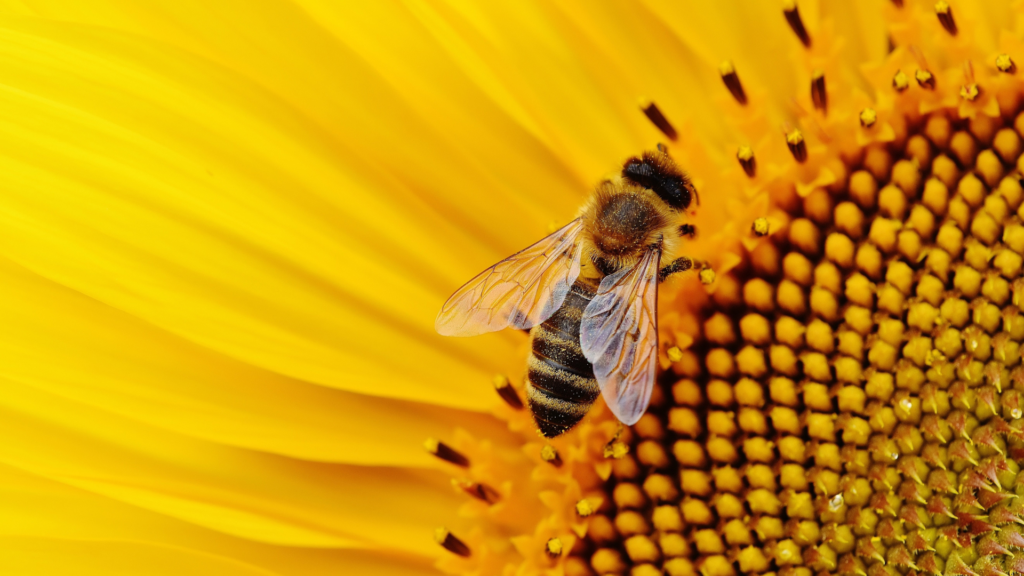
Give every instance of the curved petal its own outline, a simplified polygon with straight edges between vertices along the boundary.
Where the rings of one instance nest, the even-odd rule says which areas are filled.
[[[383,551],[348,549],[310,549],[266,544],[225,534],[5,466],[0,465],[0,504],[5,512],[0,517],[0,532],[7,536],[56,541],[100,540],[106,542],[129,542],[134,545],[150,545],[185,551],[191,554],[213,556],[280,574],[319,576],[337,571],[339,566],[349,567],[359,573],[413,575],[435,574],[429,559]]]
[[[72,573],[84,576],[124,576],[143,574],[156,576],[180,574],[238,576],[276,576],[274,572],[221,557],[156,544],[125,541],[82,541],[51,538],[36,538],[0,536],[0,572],[27,576]]]
[[[713,66],[725,60],[732,60],[743,81],[766,88],[775,96],[793,93],[796,82],[792,67],[784,64],[789,50],[800,44],[787,26],[779,4],[761,2],[747,3],[724,11],[721,6],[697,1],[676,2],[663,0],[645,0],[645,4],[674,31],[679,40]],[[718,86],[718,94],[726,94],[724,86]]]
[[[418,206],[374,199],[373,187],[335,165],[330,139],[265,92],[215,67],[153,45],[57,27],[35,27],[30,30],[1,29],[0,71],[7,76],[0,92],[4,124],[0,148],[1,184],[9,191],[0,202],[0,228],[7,256],[38,273],[215,350],[276,372],[348,390],[479,409],[494,403],[485,383],[514,349],[516,339],[507,337],[468,345],[447,344],[431,332],[430,320],[449,287],[434,270],[474,252],[474,242],[461,242],[463,255],[426,257],[439,247],[437,229],[452,229]],[[359,202],[345,200],[358,191]]]
[[[0,323],[10,337],[0,338],[0,376],[141,422],[202,439],[305,459],[376,465],[429,466],[435,461],[419,447],[423,439],[447,428],[451,421],[493,437],[501,437],[500,425],[488,416],[466,411],[424,405],[411,401],[374,397],[322,387],[248,365],[168,333],[126,313],[41,278],[7,261],[0,260]]]
[[[0,443],[0,462],[60,482],[240,538],[279,545],[311,547],[382,547],[425,555],[436,553],[436,544],[421,536],[446,520],[452,520],[460,500],[444,475],[434,472],[306,462],[198,441],[163,431],[7,381],[0,402],[0,435],[19,441]]]

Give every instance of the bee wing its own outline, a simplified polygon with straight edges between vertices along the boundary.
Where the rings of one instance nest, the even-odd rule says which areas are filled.
[[[595,296],[583,313],[580,332],[582,353],[593,365],[595,375],[609,408],[622,423],[631,425],[638,421],[646,409],[652,393],[656,371],[658,343],[656,320],[658,272],[660,250],[651,248],[633,268],[622,270],[603,279]]]
[[[546,320],[560,308],[580,272],[582,247],[578,241],[583,225],[581,220],[576,219],[540,241],[487,269],[465,284],[446,301],[436,319],[435,326],[437,333],[448,336],[471,336],[512,327],[527,329]]]

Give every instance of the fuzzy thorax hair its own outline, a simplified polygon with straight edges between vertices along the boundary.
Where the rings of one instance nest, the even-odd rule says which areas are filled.
[[[597,188],[582,209],[580,214],[585,226],[583,233],[585,245],[583,262],[592,263],[599,275],[607,275],[622,269],[633,267],[651,246],[661,247],[661,265],[671,262],[679,245],[679,212],[650,190],[631,183],[606,181]]]

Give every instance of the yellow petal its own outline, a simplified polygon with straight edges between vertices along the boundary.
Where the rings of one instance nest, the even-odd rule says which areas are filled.
[[[7,28],[0,63],[6,86],[0,92],[4,121],[0,184],[10,191],[0,202],[0,226],[7,256],[42,275],[215,350],[279,373],[353,391],[479,409],[493,403],[493,394],[475,383],[487,380],[518,340],[514,335],[495,338],[488,344],[444,342],[433,334],[432,319],[451,283],[438,281],[435,270],[460,257],[449,250],[450,259],[426,257],[437,244],[439,217],[373,198],[374,191],[334,164],[325,137],[266,94],[208,64],[147,44],[129,46],[64,29],[13,31]],[[358,201],[345,201],[336,190],[359,190]],[[463,253],[475,254],[472,243],[463,243]]]
[[[644,4],[674,31],[679,40],[713,66],[724,60],[732,60],[741,78],[771,91],[774,96],[791,93],[795,84],[792,67],[785,65],[789,51],[800,44],[787,26],[779,3],[759,2],[744,4],[742,9],[723,10],[721,6],[698,1],[678,2],[667,0],[647,0]],[[721,93],[725,93],[725,86],[719,86]]]
[[[444,475],[403,469],[312,463],[212,444],[155,429],[12,382],[5,382],[0,405],[0,435],[20,441],[0,443],[0,461],[36,474],[222,532],[257,541],[294,546],[331,547],[378,546],[427,554],[435,550],[430,540],[416,537],[429,532],[439,520],[451,519],[459,501]]]
[[[117,541],[78,541],[47,538],[35,538],[0,536],[0,572],[27,576],[71,573],[87,576],[107,576],[143,574],[157,576],[186,574],[228,576],[271,576],[276,573],[253,566],[211,555],[157,544]]]
[[[428,560],[421,557],[399,555],[392,551],[322,549],[318,550],[265,544],[221,533],[4,466],[0,464],[0,503],[5,513],[0,515],[0,531],[5,535],[52,541],[101,540],[107,542],[117,541],[176,550],[202,556],[214,556],[281,574],[318,575],[344,566],[364,574],[434,574]],[[146,569],[137,573],[150,574]],[[83,559],[87,566],[94,565]]]
[[[471,412],[438,407],[430,408],[413,402],[368,396],[321,387],[244,364],[159,329],[132,316],[39,277],[7,261],[0,261],[0,322],[10,337],[0,339],[0,376],[141,422],[203,439],[305,459],[379,465],[431,465],[434,459],[420,448],[421,441],[456,420],[467,428],[501,434],[494,419]]]

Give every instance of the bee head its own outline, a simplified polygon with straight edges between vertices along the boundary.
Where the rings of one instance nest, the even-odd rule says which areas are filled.
[[[622,170],[622,176],[625,180],[652,191],[663,201],[675,210],[680,211],[686,210],[695,198],[699,204],[696,191],[687,175],[680,170],[668,155],[660,151],[647,151],[639,158],[632,158],[626,161]]]

